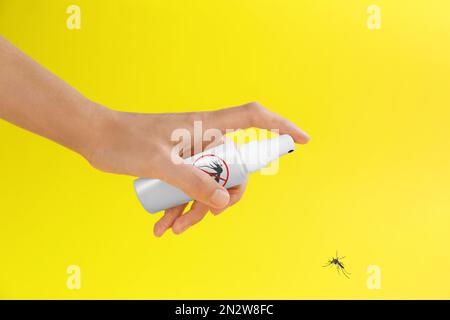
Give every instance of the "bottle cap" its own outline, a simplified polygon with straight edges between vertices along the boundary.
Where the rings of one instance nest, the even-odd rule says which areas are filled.
[[[248,172],[254,172],[266,167],[281,156],[294,151],[295,149],[295,144],[291,136],[285,134],[274,138],[263,140],[255,140],[240,146],[238,148],[242,163],[244,164]]]

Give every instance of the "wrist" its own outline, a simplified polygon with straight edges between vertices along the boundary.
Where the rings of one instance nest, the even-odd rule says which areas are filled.
[[[88,115],[86,135],[85,134],[76,151],[92,164],[98,156],[98,154],[104,147],[107,142],[108,137],[111,137],[111,131],[117,121],[119,112],[111,109],[92,101],[88,101],[87,104]]]

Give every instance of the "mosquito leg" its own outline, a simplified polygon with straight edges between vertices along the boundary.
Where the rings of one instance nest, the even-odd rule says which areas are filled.
[[[348,278],[350,278],[349,275],[349,273],[344,269],[342,269],[343,274]]]
[[[349,279],[350,279],[350,274],[352,273],[349,272],[343,268],[342,267],[342,272],[344,275],[345,276]]]

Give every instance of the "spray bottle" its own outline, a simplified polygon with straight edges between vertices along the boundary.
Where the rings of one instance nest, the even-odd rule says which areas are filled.
[[[255,140],[243,145],[237,146],[233,141],[228,140],[223,144],[183,160],[184,162],[195,166],[207,174],[218,183],[226,188],[230,188],[243,183],[246,179],[248,174],[262,169],[266,167],[281,156],[294,151],[295,147],[293,139],[288,135],[282,135],[275,138],[263,140]],[[154,213],[186,203],[192,200],[189,196],[179,189],[164,182],[158,179],[148,179],[140,178],[134,181],[134,187],[139,201],[148,212]]]

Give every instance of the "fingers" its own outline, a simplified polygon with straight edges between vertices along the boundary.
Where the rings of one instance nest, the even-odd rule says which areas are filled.
[[[210,209],[215,216],[230,206],[234,204],[240,200],[245,190],[246,182],[243,184],[229,189],[230,195],[230,202],[225,208],[221,209],[209,208],[204,204],[195,200],[190,210],[186,213],[184,215],[178,216],[173,224],[172,229],[175,234],[180,234],[182,233],[192,226],[200,222],[205,216]]]
[[[164,215],[154,226],[154,235],[158,237],[162,236],[166,230],[170,228],[178,217],[182,215],[183,212],[187,205],[187,203],[186,203],[173,208],[171,208],[165,211]]]
[[[221,130],[232,129],[243,129],[251,127],[255,127],[269,130],[274,129],[278,129],[281,134],[288,134],[293,138],[296,143],[304,144],[308,142],[310,138],[307,134],[293,123],[285,118],[263,107],[257,103],[254,102],[235,107],[218,110],[210,113],[208,127],[217,128]]]
[[[155,225],[154,230],[155,236],[159,237],[163,235],[165,231],[171,227],[175,234],[180,234],[182,233],[192,226],[200,222],[205,217],[209,210],[215,215],[219,214],[227,208],[239,201],[245,191],[247,181],[242,184],[228,189],[230,196],[230,200],[227,206],[222,209],[210,208],[206,205],[198,201],[194,201],[189,211],[183,215],[183,212],[187,205],[185,204],[166,210],[165,214]]]
[[[198,201],[194,201],[189,211],[180,217],[177,218],[172,227],[172,229],[175,234],[179,234],[183,232],[192,226],[196,224],[202,220],[209,210],[208,206]]]
[[[216,208],[224,208],[229,202],[230,196],[227,190],[216,182],[207,174],[191,164],[175,164],[168,160],[165,165],[163,176],[163,180],[180,189],[192,198],[201,202],[209,207]]]
[[[210,209],[213,214],[216,215],[220,214],[222,212],[239,201],[242,197],[245,191],[247,185],[247,181],[246,181],[240,185],[238,185],[234,187],[228,189],[228,191],[230,195],[230,200],[228,204],[225,208],[220,209],[212,208]]]

